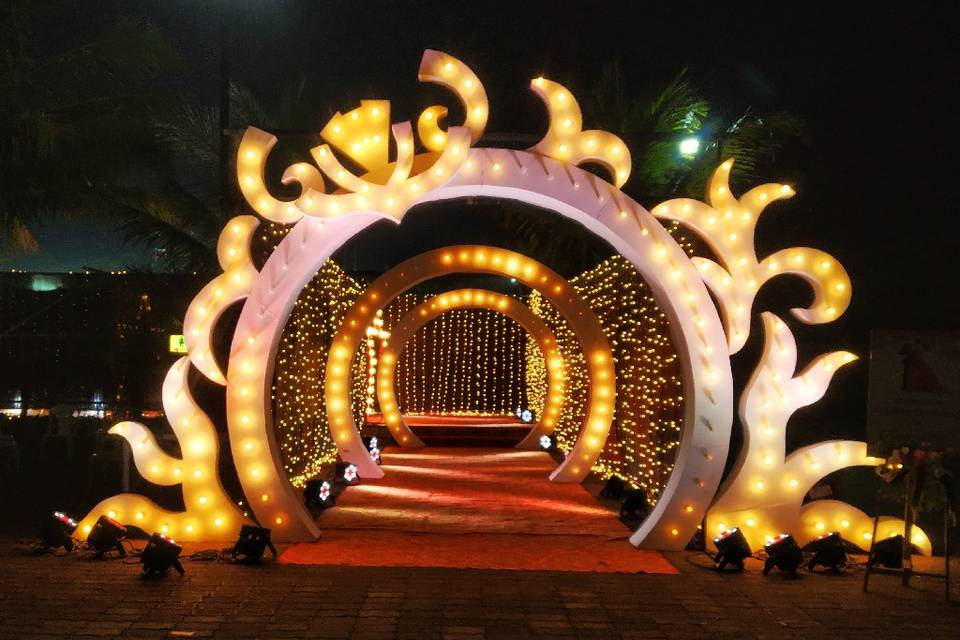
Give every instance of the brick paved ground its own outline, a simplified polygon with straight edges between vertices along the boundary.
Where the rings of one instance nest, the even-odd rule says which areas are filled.
[[[693,565],[703,558],[684,553],[666,554],[682,573],[673,576],[515,571],[260,565],[256,567],[186,561],[187,576],[171,575],[145,582],[137,578],[138,567],[116,560],[96,562],[81,557],[31,557],[24,545],[0,541],[0,638],[99,636],[107,637],[326,638],[712,638],[912,638],[960,638],[960,607],[942,602],[942,582],[923,578],[914,589],[900,589],[897,577],[878,576],[871,594],[860,593],[862,574],[804,576],[799,580],[761,576],[755,563],[745,575],[719,575]]]

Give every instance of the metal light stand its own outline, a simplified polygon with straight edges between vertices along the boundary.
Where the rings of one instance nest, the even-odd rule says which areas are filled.
[[[902,562],[902,569],[883,569],[885,573],[900,573],[902,586],[909,587],[911,576],[924,576],[944,579],[945,597],[946,602],[951,602],[950,579],[950,552],[949,537],[951,505],[947,504],[944,511],[944,522],[943,533],[945,570],[943,574],[924,572],[917,572],[913,570],[911,553],[912,543],[912,531],[915,515],[910,498],[913,495],[915,480],[912,474],[907,477],[907,487],[904,511],[904,521],[905,525],[903,541],[901,552]],[[877,535],[879,516],[875,516],[866,569],[864,574],[863,591],[867,592],[870,576],[874,569],[870,559],[872,557]]]

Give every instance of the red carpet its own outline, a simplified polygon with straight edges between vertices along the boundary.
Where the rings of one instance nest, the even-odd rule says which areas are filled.
[[[384,478],[349,487],[338,497],[337,506],[324,512],[319,521],[323,534],[318,542],[292,545],[281,554],[281,562],[296,564],[342,564],[360,566],[406,566],[610,572],[676,573],[676,569],[656,552],[635,550],[628,542],[629,531],[580,485],[549,482],[548,477],[557,464],[545,453],[502,449],[427,448],[414,452],[388,448],[383,454]]]
[[[504,425],[525,425],[520,420],[511,415],[495,416],[464,416],[429,414],[413,414],[403,413],[404,422],[409,426],[456,425],[470,426],[489,425],[499,426]],[[374,425],[384,425],[382,414],[372,414],[365,417],[366,424]]]

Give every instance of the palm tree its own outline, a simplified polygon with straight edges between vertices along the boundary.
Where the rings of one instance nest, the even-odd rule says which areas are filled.
[[[231,157],[222,159],[220,145],[221,127],[217,110],[213,105],[200,105],[186,97],[150,119],[151,143],[149,151],[141,160],[151,178],[147,181],[108,186],[101,194],[102,211],[124,234],[128,242],[153,248],[163,267],[170,270],[208,272],[216,269],[216,246],[218,235],[230,218],[245,210],[234,183],[229,184],[230,196],[226,201],[239,204],[236,210],[225,208],[219,196],[220,166],[224,162],[232,167],[236,146],[232,144]],[[240,83],[230,83],[229,96],[232,131],[241,131],[250,125],[271,130],[303,131],[302,123],[308,119],[305,111],[307,83],[302,77],[280,93],[269,108]],[[283,166],[296,160],[290,147],[281,145],[275,152]],[[318,132],[306,134],[311,147],[318,141]]]
[[[721,161],[728,158],[735,158],[732,182],[736,185],[756,183],[758,172],[785,143],[803,136],[803,122],[797,117],[784,111],[759,116],[749,111],[732,121],[711,114],[711,105],[694,86],[684,69],[663,86],[652,92],[628,92],[621,69],[615,62],[605,68],[592,93],[591,103],[586,111],[590,127],[608,130],[620,136],[631,150],[633,163],[632,174],[623,190],[647,207],[674,197],[701,198],[709,176]],[[606,257],[603,246],[585,242],[577,234],[557,234],[555,216],[526,212],[508,217],[508,223],[519,239],[535,253],[563,270],[563,264],[591,266]],[[684,155],[678,145],[683,139],[696,137],[700,145],[699,153]],[[679,234],[675,225],[670,230]]]
[[[30,226],[42,217],[53,215],[86,215],[97,209],[99,185],[115,181],[131,167],[128,160],[143,132],[143,115],[162,98],[154,88],[156,78],[177,65],[179,56],[153,24],[124,17],[105,25],[91,37],[65,45],[66,39],[49,37],[50,33],[69,33],[64,23],[71,18],[66,4],[8,0],[0,10],[0,85],[5,93],[0,102],[0,259],[36,250],[36,242]]]

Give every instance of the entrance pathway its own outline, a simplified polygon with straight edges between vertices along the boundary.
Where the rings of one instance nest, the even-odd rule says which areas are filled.
[[[387,449],[383,454],[384,478],[348,487],[337,499],[337,506],[324,512],[318,523],[323,533],[319,542],[290,546],[281,561],[296,564],[345,564],[363,566],[429,566],[438,567],[675,573],[675,569],[656,552],[635,550],[627,541],[630,531],[579,484],[552,483],[548,478],[556,463],[547,453],[502,449],[430,448],[413,451]]]

